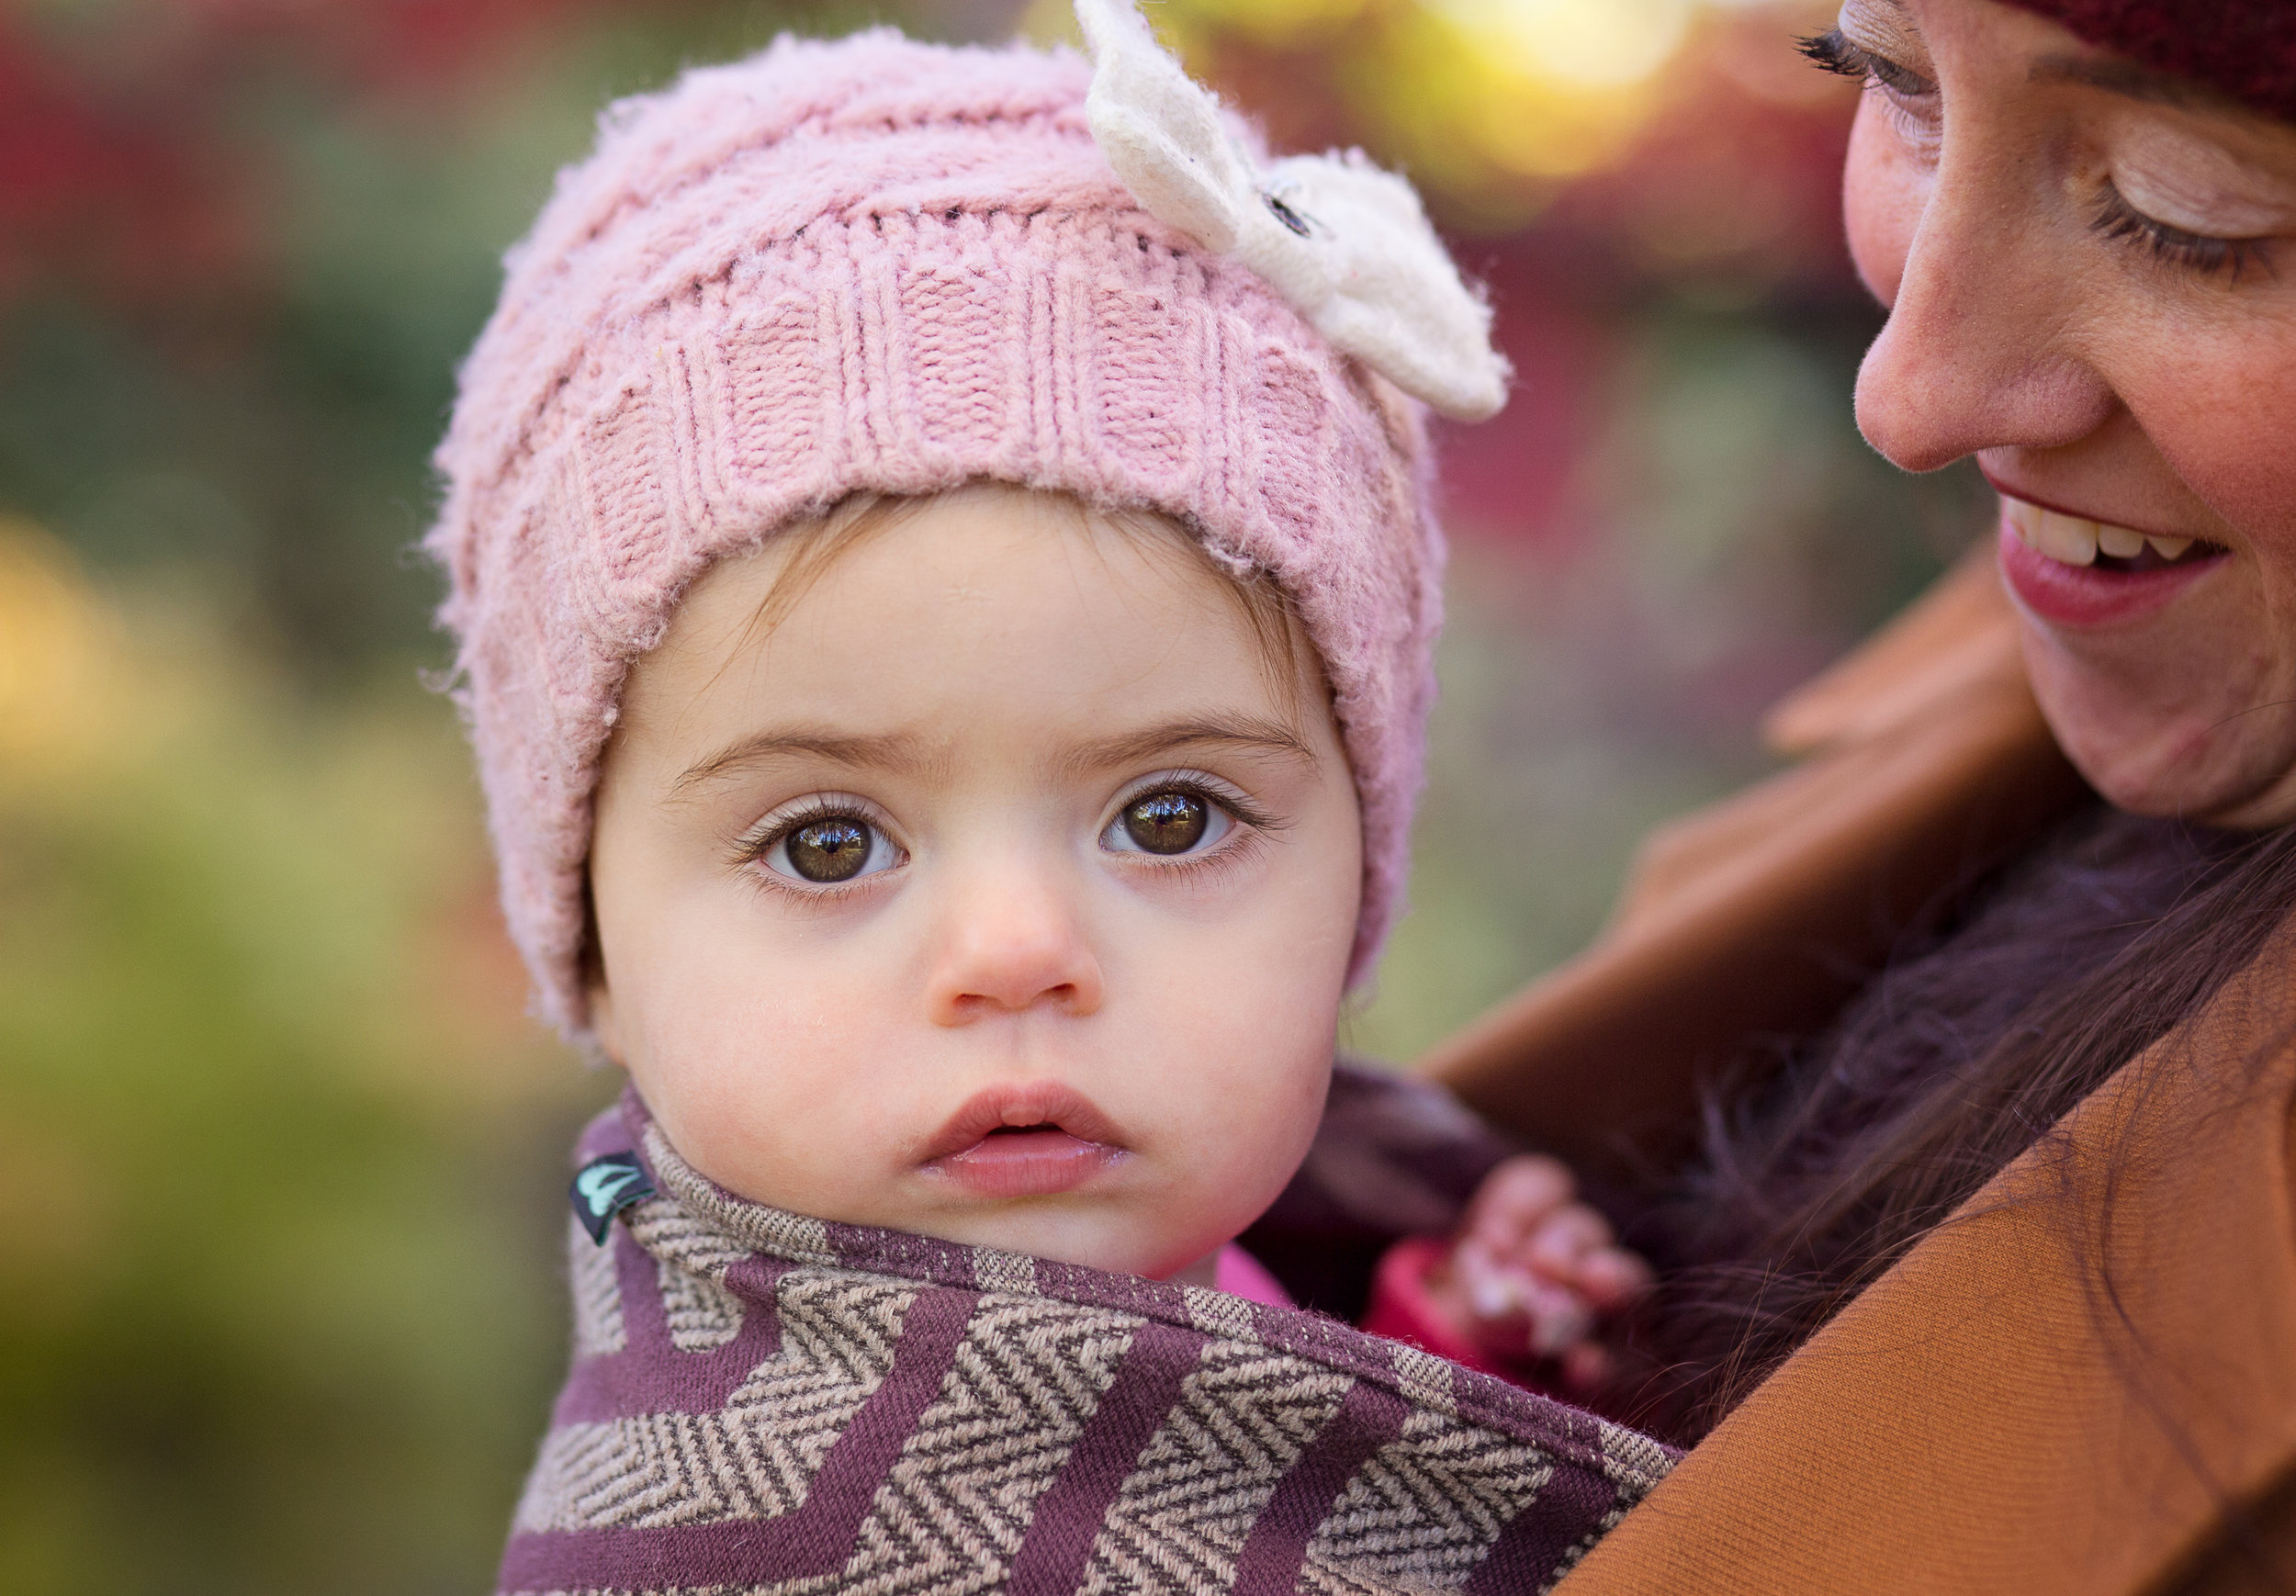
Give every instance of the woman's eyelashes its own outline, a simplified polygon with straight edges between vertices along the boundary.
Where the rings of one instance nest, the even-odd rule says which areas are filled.
[[[2205,275],[2223,275],[2236,283],[2245,272],[2259,269],[2273,275],[2269,241],[2259,238],[2223,238],[2199,233],[2167,224],[2141,213],[2109,179],[2103,185],[2090,226],[2102,236],[2145,252],[2152,259]]]
[[[1936,94],[1936,84],[1920,74],[1851,41],[1839,28],[1800,40],[1799,51],[1822,70],[1889,90],[1895,96],[1918,100]]]
[[[1857,44],[1838,28],[1801,40],[1801,52],[1824,71],[1861,80],[1901,144],[1919,160],[1934,160],[1942,137],[1941,100],[1935,81],[1877,51]]]

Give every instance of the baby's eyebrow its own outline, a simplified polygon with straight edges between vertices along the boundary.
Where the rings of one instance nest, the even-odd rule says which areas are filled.
[[[908,773],[918,770],[930,761],[917,739],[907,736],[853,736],[797,729],[760,733],[735,743],[688,768],[671,783],[671,797],[681,797],[715,779],[771,759],[797,757],[823,759],[857,768]]]
[[[1280,722],[1243,715],[1213,715],[1176,720],[1079,746],[1064,756],[1060,763],[1074,774],[1137,763],[1189,747],[1217,747],[1242,752],[1276,753],[1311,765],[1318,761],[1316,753],[1293,728]]]

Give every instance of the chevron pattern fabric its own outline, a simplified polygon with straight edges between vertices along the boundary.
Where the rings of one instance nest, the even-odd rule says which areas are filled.
[[[1670,1468],[1674,1455],[1648,1437],[1321,1316],[1228,1296],[899,1233],[825,1223],[749,1204],[715,1186],[681,1160],[633,1096],[586,1131],[580,1156],[636,1152],[658,1192],[628,1210],[602,1250],[572,1223],[575,1363],[515,1518],[499,1586],[508,1593],[850,1592],[877,1596],[1266,1593],[1533,1592],[1548,1589]]]

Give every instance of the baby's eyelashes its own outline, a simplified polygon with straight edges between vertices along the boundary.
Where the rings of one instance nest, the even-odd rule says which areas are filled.
[[[766,866],[779,873],[817,884],[837,884],[887,868],[897,861],[889,841],[865,820],[848,815],[832,815],[811,821],[785,833],[766,855]]]
[[[742,836],[734,849],[738,862],[759,864],[774,883],[793,890],[815,890],[846,885],[905,863],[906,856],[869,804],[838,794],[816,794],[770,814]]]
[[[903,829],[877,803],[854,793],[823,792],[782,804],[751,825],[730,846],[730,863],[771,888],[821,902],[912,862],[912,851],[900,838]],[[1221,779],[1195,771],[1165,771],[1135,781],[1099,814],[1097,831],[1083,834],[1106,854],[1120,856],[1129,869],[1211,866],[1216,861],[1233,861],[1260,834],[1279,829],[1281,824]],[[1020,844],[1013,856],[1069,857],[1077,837],[1026,804],[988,813],[985,822],[1000,849]],[[928,796],[907,818],[933,831],[932,802]]]
[[[1142,795],[1127,803],[1101,835],[1101,846],[1116,852],[1140,852],[1166,857],[1180,856],[1218,846],[1234,828],[1236,821],[1225,807],[1202,792],[1182,788],[1167,788]]]
[[[1137,781],[1118,799],[1116,810],[1099,832],[1099,846],[1108,852],[1141,860],[1161,860],[1179,863],[1234,857],[1237,848],[1259,836],[1279,830],[1282,823],[1227,781],[1199,770],[1165,771]]]

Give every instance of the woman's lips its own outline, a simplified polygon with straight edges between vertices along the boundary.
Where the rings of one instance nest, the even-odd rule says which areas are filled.
[[[1073,1190],[1128,1156],[1116,1125],[1082,1094],[1058,1083],[1034,1082],[986,1088],[967,1100],[928,1143],[921,1167],[985,1197],[1002,1198],[1051,1195]]]
[[[2222,564],[2227,551],[2194,540],[2144,534],[2070,516],[2004,495],[1998,534],[1999,565],[2008,584],[2028,611],[2042,621],[2064,626],[2092,627],[2140,620],[2155,613]]]

